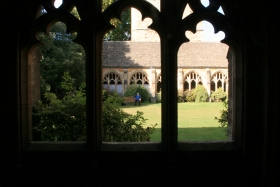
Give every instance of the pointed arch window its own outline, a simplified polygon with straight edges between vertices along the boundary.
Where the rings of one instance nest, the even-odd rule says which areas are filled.
[[[201,77],[198,73],[194,72],[192,72],[190,73],[185,76],[184,83],[184,91],[188,90],[192,90],[192,89],[196,88],[197,85],[200,84],[202,85],[202,81]]]
[[[129,84],[136,84],[144,86],[145,85],[149,85],[149,80],[147,75],[145,74],[147,73],[141,72],[135,72],[137,73],[133,73],[130,78],[129,82],[131,83]]]
[[[110,73],[105,74],[103,81],[103,88],[106,89],[111,90],[109,91],[114,91],[118,93],[122,93],[122,81],[120,77],[117,73],[113,72],[108,72]]]
[[[221,72],[218,72],[214,74],[211,79],[211,91],[215,91],[219,88],[221,87],[226,93],[228,90],[228,76],[226,74]]]
[[[158,75],[156,80],[157,84],[156,92],[159,93],[161,90],[161,74]]]
[[[26,73],[29,65],[29,53],[31,49],[38,44],[37,33],[42,31],[47,32],[50,26],[53,22],[60,21],[66,23],[67,27],[67,32],[78,32],[74,42],[78,43],[84,47],[86,55],[86,114],[87,118],[86,123],[87,138],[85,142],[77,142],[77,144],[60,144],[57,146],[47,146],[43,149],[53,149],[60,150],[61,147],[67,146],[70,150],[74,149],[95,151],[110,150],[158,150],[170,152],[193,149],[233,149],[241,145],[241,139],[242,109],[242,101],[243,93],[241,89],[237,90],[234,88],[243,88],[243,71],[242,67],[243,63],[241,43],[233,23],[229,17],[218,12],[217,9],[222,5],[222,1],[212,0],[207,8],[202,5],[199,1],[180,1],[160,0],[160,10],[147,1],[137,0],[122,0],[116,1],[103,11],[101,7],[102,0],[89,1],[85,0],[74,1],[64,0],[62,5],[56,8],[52,5],[53,1],[46,0],[42,0],[43,6],[47,13],[38,17],[34,15],[35,10],[29,12],[25,19],[29,22],[20,32],[21,60],[20,58],[21,74],[21,120],[24,150],[38,150],[42,149],[43,142],[39,145],[31,141],[32,127],[29,120],[31,112],[28,97],[32,96],[30,83],[28,81],[29,74]],[[103,37],[107,31],[115,28],[109,21],[113,18],[120,18],[123,11],[129,7],[137,8],[141,12],[143,19],[149,17],[153,21],[149,28],[154,30],[159,34],[160,38],[161,60],[161,99],[162,103],[161,126],[161,142],[157,143],[129,144],[112,144],[102,142],[102,82],[111,85],[120,83],[119,78],[116,74],[109,74],[104,77],[102,75],[102,47]],[[216,32],[220,30],[226,32],[226,37],[222,41],[230,46],[230,51],[228,56],[229,64],[229,73],[227,77],[220,77],[220,74],[216,75],[217,85],[220,80],[223,85],[225,79],[229,82],[228,87],[230,101],[229,108],[229,118],[233,120],[231,128],[234,132],[231,139],[227,141],[211,143],[201,142],[197,144],[196,143],[178,142],[178,113],[177,109],[178,89],[178,60],[177,56],[179,48],[182,44],[189,41],[185,34],[186,30],[196,34],[196,23],[206,20],[212,23]],[[137,71],[128,79],[128,84],[134,84],[149,85],[154,79],[149,80],[149,77],[143,72]],[[185,77],[186,86],[191,89],[202,82],[201,77],[197,73],[192,73]],[[193,11],[187,16],[182,19],[184,8],[188,3]],[[71,14],[72,7],[77,7],[78,14],[80,19]],[[130,68],[138,64],[129,64]],[[117,59],[121,64],[123,59]]]

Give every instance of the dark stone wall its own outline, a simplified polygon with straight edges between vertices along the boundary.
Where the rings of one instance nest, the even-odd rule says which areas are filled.
[[[31,95],[32,101],[32,106],[39,100],[41,99],[40,88],[40,65],[41,55],[39,47],[36,47],[32,52],[30,57],[31,57],[30,61],[31,61],[30,67],[31,71],[31,89],[32,97]]]

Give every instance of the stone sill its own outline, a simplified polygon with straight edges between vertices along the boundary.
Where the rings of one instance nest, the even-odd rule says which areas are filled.
[[[116,152],[123,151],[142,152],[149,151],[163,151],[163,144],[159,142],[103,142],[101,146],[99,151],[102,152],[112,151]],[[89,145],[85,142],[31,142],[23,147],[25,151],[89,151],[89,147],[94,147]],[[214,150],[212,151],[219,150],[235,150],[240,149],[236,142],[232,141],[205,141],[203,142],[178,142],[177,151],[195,151]]]

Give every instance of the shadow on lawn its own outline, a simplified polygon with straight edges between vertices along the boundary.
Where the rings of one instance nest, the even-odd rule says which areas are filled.
[[[178,131],[178,141],[212,141],[227,140],[226,131],[225,133],[225,128],[219,127],[203,127],[199,128],[179,128]],[[161,141],[161,130],[160,128],[156,128],[154,132],[151,136],[151,142],[157,142]]]

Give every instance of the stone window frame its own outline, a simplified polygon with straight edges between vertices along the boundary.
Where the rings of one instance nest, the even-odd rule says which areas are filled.
[[[227,73],[222,70],[218,70],[214,72],[211,76],[211,88],[212,86],[212,82],[214,82],[215,86],[215,90],[210,89],[212,90],[210,91],[215,91],[219,88],[217,84],[218,81],[221,81],[223,90],[226,90],[227,93],[228,80],[228,76]],[[223,87],[226,86],[226,88]],[[219,76],[221,75],[222,77]]]
[[[138,81],[141,81],[141,85],[144,86],[146,84],[148,84],[149,86],[150,82],[148,76],[146,72],[142,70],[136,70],[132,72],[131,72],[129,76],[128,83],[129,81],[129,85],[136,84],[138,84]]]
[[[161,76],[161,72],[159,72],[156,76],[156,93],[159,93],[161,91],[161,81],[162,77]],[[160,89],[160,90],[158,90],[158,86]],[[158,85],[159,83],[160,85]]]
[[[194,70],[192,70],[188,72],[184,75],[184,80],[183,84],[185,84],[186,81],[189,85],[189,88],[191,89],[186,89],[187,90],[192,90],[191,86],[191,82],[194,81],[195,81],[195,85],[196,84],[194,88],[199,84],[201,83],[201,85],[205,85],[203,83],[203,79],[202,75],[198,72]],[[192,79],[192,76],[195,76],[195,78],[193,77]],[[185,91],[185,87],[184,86],[184,91]]]
[[[122,77],[117,71],[113,70],[109,70],[105,72],[103,78],[103,84],[104,86],[104,82],[107,81],[107,85],[108,85],[109,90],[112,90],[110,89],[110,85],[113,85],[109,83],[112,81],[114,81],[114,84],[113,84],[115,87],[114,91],[115,90],[117,93],[117,85],[121,84],[123,87],[123,79],[120,77]],[[116,77],[112,79],[108,78],[107,76],[109,75],[110,76],[112,74],[116,75],[114,76]],[[108,80],[105,80],[106,78],[107,77],[107,79]]]
[[[211,1],[208,9],[203,9],[201,4],[190,1],[182,1],[172,4],[170,0],[161,0],[161,12],[147,2],[138,0],[119,0],[103,12],[101,12],[101,0],[91,1],[82,0],[75,2],[81,17],[83,24],[74,19],[65,12],[70,10],[74,2],[65,0],[63,5],[56,11],[54,7],[47,1],[43,1],[43,4],[47,10],[51,12],[51,16],[48,17],[44,15],[44,19],[34,23],[32,16],[34,12],[30,11],[26,19],[28,23],[20,35],[21,47],[20,69],[21,103],[20,107],[22,134],[22,149],[26,151],[89,151],[93,152],[98,151],[168,151],[166,152],[197,150],[231,150],[240,149],[242,143],[241,138],[243,87],[243,57],[242,46],[233,24],[226,16],[222,18],[209,9],[215,11],[215,7],[224,6],[218,1]],[[102,143],[102,91],[101,87],[102,77],[102,38],[105,32],[113,28],[109,20],[113,17],[120,17],[121,12],[127,7],[133,7],[139,10],[142,14],[144,18],[150,16],[154,23],[148,27],[158,32],[161,37],[161,53],[162,83],[162,141],[159,143],[150,142],[136,143]],[[28,120],[30,113],[28,99],[31,93],[27,77],[30,76],[28,69],[30,51],[37,45],[36,34],[38,30],[44,31],[57,19],[62,22],[66,21],[68,30],[75,30],[79,33],[75,41],[84,47],[87,55],[86,63],[87,65],[86,73],[87,77],[87,142],[32,142],[32,129]],[[222,41],[229,45],[230,49],[228,57],[230,63],[229,68],[230,91],[229,96],[231,98],[229,110],[234,126],[233,125],[232,141],[214,142],[178,142],[177,136],[177,53],[180,45],[189,40],[179,32],[189,30],[195,33],[196,23],[205,19],[211,23],[226,23],[218,25],[220,30],[225,31],[230,36]],[[174,10],[186,6],[186,3],[192,3],[192,8],[194,8],[192,15],[180,20],[173,14]],[[92,29],[84,25],[91,25],[97,17],[100,24]],[[40,5],[39,1],[31,7],[33,8]],[[182,21],[182,23],[174,25],[174,21]],[[43,26],[38,26],[39,22]],[[180,30],[175,26],[180,26]],[[181,34],[182,38],[177,38]],[[163,78],[168,76],[168,80]]]

